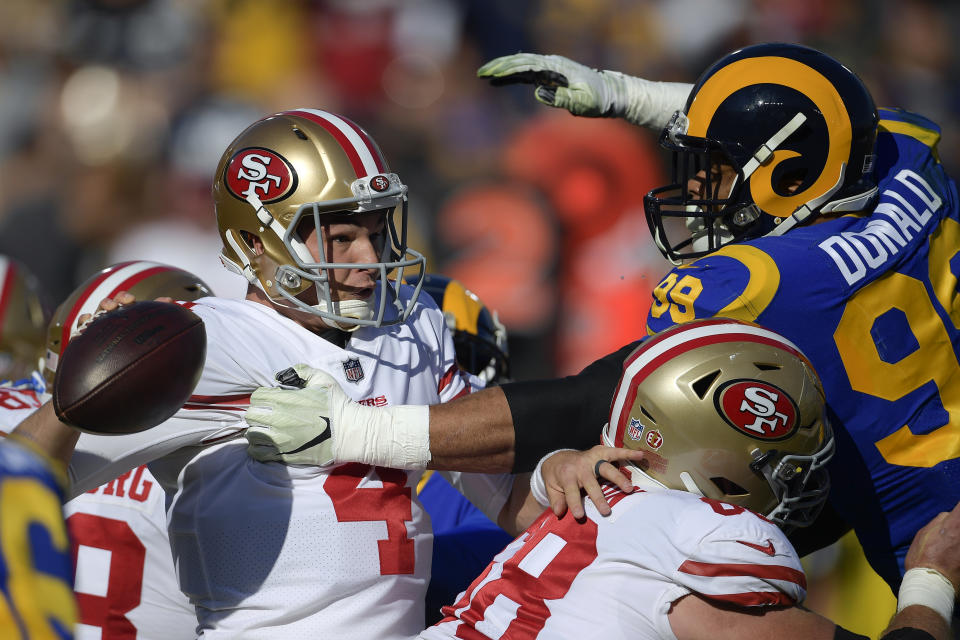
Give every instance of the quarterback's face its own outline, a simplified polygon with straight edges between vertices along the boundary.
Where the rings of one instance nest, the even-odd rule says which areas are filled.
[[[384,212],[370,212],[360,214],[334,215],[321,218],[320,230],[325,256],[320,255],[316,228],[310,228],[304,239],[315,260],[338,263],[378,263],[386,241],[386,217]],[[375,268],[340,268],[330,270],[330,288],[332,300],[367,299],[374,294],[379,271]]]

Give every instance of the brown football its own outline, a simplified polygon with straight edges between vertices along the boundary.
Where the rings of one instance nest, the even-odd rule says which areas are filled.
[[[180,409],[190,396],[201,375],[206,355],[206,333],[201,319],[191,311],[176,304],[143,300],[99,316],[79,335],[70,340],[62,354],[57,369],[52,392],[55,412],[62,421],[82,430],[100,434],[119,434],[139,432],[162,423]]]

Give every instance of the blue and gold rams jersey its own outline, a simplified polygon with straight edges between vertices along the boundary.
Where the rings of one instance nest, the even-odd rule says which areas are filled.
[[[874,569],[895,589],[899,584],[905,555],[916,531],[941,511],[950,511],[960,500],[960,303],[957,284],[960,271],[960,225],[956,185],[944,172],[936,155],[939,128],[928,120],[903,111],[882,110],[875,156],[880,199],[872,212],[828,219],[784,234],[731,245],[670,272],[656,287],[647,327],[652,334],[676,323],[717,315],[757,322],[786,336],[807,354],[823,380],[830,419],[839,442],[831,465],[831,504],[854,528]]]
[[[0,638],[34,640],[53,638],[71,638],[76,620],[76,608],[72,589],[73,577],[71,552],[62,512],[62,490],[50,469],[42,458],[9,438],[0,441],[0,593]]]

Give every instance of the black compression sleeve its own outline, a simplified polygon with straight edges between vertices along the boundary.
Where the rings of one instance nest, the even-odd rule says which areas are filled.
[[[600,431],[607,420],[613,394],[622,373],[624,359],[640,344],[638,340],[594,362],[578,374],[558,379],[508,383],[501,386],[511,410],[515,433],[514,473],[532,471],[541,457],[551,451],[561,448],[586,449],[600,443]]]
[[[857,634],[850,631],[838,625],[835,628],[834,640],[869,640],[868,636]]]

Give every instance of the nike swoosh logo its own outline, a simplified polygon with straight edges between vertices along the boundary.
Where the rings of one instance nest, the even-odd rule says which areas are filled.
[[[776,552],[773,544],[771,540],[767,538],[766,542],[767,542],[766,546],[740,540],[736,540],[736,542],[762,552],[770,556],[774,556]]]
[[[320,415],[320,419],[324,421],[326,425],[324,430],[317,436],[295,449],[287,452],[281,452],[280,455],[285,455],[294,454],[300,452],[323,442],[331,437],[331,430],[329,418]]]

